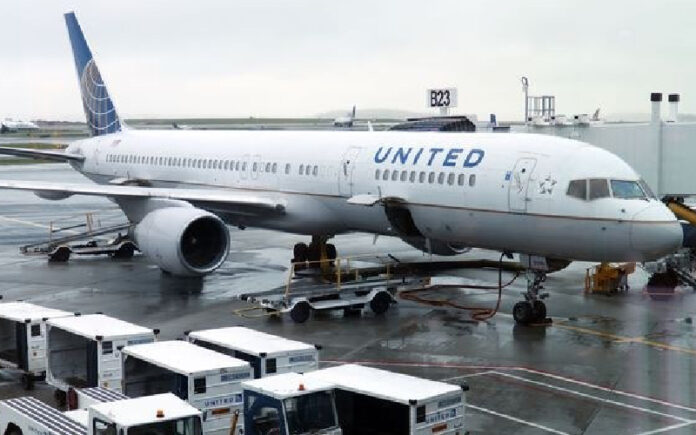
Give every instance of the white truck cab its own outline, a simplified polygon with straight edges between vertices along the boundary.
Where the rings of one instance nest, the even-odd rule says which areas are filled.
[[[27,435],[31,434],[54,435],[202,435],[201,412],[171,394],[161,394],[135,399],[130,399],[92,405],[87,410],[70,411],[63,413],[34,398],[28,397],[0,401],[0,433],[11,435]]]
[[[309,379],[304,375],[296,373],[288,373],[241,383],[244,390],[244,421],[245,435],[303,435],[307,434],[340,435],[343,433],[338,425],[338,419],[334,397],[334,385],[317,379]]]

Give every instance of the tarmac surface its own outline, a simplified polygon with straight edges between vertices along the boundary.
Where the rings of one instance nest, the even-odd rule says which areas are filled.
[[[232,250],[227,261],[219,271],[202,279],[177,279],[164,275],[142,255],[129,260],[115,260],[105,257],[79,257],[65,264],[49,264],[44,256],[23,256],[17,249],[22,245],[46,239],[51,221],[60,226],[96,209],[93,221],[112,224],[123,219],[108,200],[81,196],[51,203],[26,192],[1,191],[0,196],[0,292],[6,300],[26,300],[46,306],[85,313],[100,312],[149,327],[161,328],[163,340],[181,337],[184,331],[222,326],[243,325],[322,346],[322,365],[356,362],[428,378],[469,385],[466,426],[469,433],[564,434],[684,434],[696,432],[696,328],[690,320],[696,312],[696,295],[687,287],[669,301],[655,302],[641,293],[648,275],[639,270],[629,278],[630,292],[611,296],[583,294],[586,263],[573,263],[568,269],[549,276],[544,289],[552,296],[546,302],[553,325],[517,327],[509,313],[526,285],[522,277],[504,290],[500,313],[485,322],[472,321],[469,312],[400,301],[381,317],[367,310],[360,316],[344,317],[342,312],[316,315],[304,324],[296,324],[287,316],[280,319],[242,317],[237,310],[250,306],[237,296],[284,286],[293,244],[304,237],[254,229],[231,229]],[[371,235],[356,234],[336,237],[333,241],[342,257],[370,253],[390,253],[401,259],[428,259],[398,240],[384,237],[374,243]],[[63,164],[0,167],[0,179],[82,182],[88,181]],[[429,296],[490,308],[496,303],[495,291],[456,289]],[[498,272],[487,270],[461,270],[437,278],[444,282],[496,285]],[[2,371],[0,375],[0,399],[25,395],[14,372]],[[52,389],[41,382],[31,394],[52,404]],[[462,259],[497,259],[499,254],[475,249]],[[506,272],[503,281],[513,277]]]

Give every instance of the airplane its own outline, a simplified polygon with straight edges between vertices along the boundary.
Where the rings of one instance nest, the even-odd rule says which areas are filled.
[[[682,246],[683,231],[674,214],[654,195],[636,172],[616,155],[586,143],[548,135],[520,134],[374,131],[269,131],[137,130],[129,128],[119,116],[73,12],[65,15],[80,86],[82,101],[91,137],[71,143],[64,151],[0,148],[0,153],[67,162],[94,183],[76,184],[0,180],[0,188],[32,191],[44,199],[58,200],[75,195],[103,196],[118,204],[133,226],[131,236],[143,254],[166,272],[179,276],[203,276],[222,266],[231,247],[228,226],[264,228],[311,237],[311,244],[297,243],[293,249],[294,261],[337,257],[336,247],[326,242],[338,234],[359,232],[398,237],[417,249],[436,255],[457,255],[473,247],[529,255],[566,265],[573,260],[599,262],[652,260],[673,252]],[[539,292],[545,271],[534,269],[523,300],[514,305],[513,316],[518,323],[526,324],[546,318],[546,307]]]
[[[0,133],[16,132],[23,130],[34,130],[39,129],[38,125],[31,121],[15,120],[8,118],[0,121]]]
[[[346,115],[347,116],[342,116],[335,118],[333,123],[334,127],[338,127],[349,128],[353,127],[355,119],[356,111],[356,106],[354,105],[351,112]]]

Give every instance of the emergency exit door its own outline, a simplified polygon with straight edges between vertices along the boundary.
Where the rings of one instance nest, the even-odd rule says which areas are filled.
[[[339,191],[341,195],[353,195],[353,176],[354,175],[357,158],[361,148],[357,147],[350,147],[343,156],[340,169],[339,167]]]
[[[535,158],[520,158],[516,163],[513,169],[509,175],[509,190],[508,194],[509,206],[510,211],[519,212],[526,212],[528,203],[530,201],[529,194],[529,188],[531,177],[537,162]]]

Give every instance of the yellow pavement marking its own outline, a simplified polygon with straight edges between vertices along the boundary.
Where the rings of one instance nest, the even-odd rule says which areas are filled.
[[[627,337],[605,332],[587,328],[570,325],[560,322],[554,322],[553,326],[577,332],[600,337],[622,343],[637,343],[665,350],[674,351],[687,354],[696,355],[696,349],[692,349],[684,347],[671,345],[647,339],[644,337]]]

